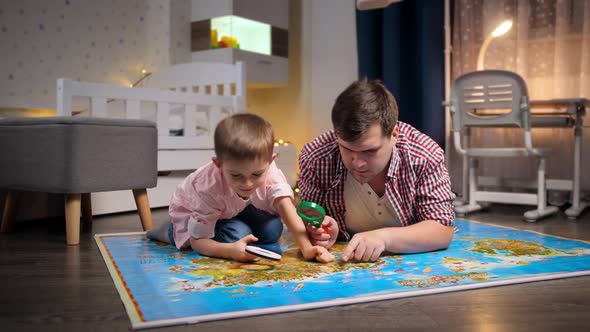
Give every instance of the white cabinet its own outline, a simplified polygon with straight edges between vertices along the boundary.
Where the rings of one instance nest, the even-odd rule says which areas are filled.
[[[226,48],[214,49],[192,52],[192,61],[232,63],[239,61],[243,61],[246,65],[246,70],[245,70],[248,86],[253,87],[272,87],[278,85],[286,85],[288,82],[288,59],[276,56],[258,54],[238,49]]]
[[[269,87],[288,84],[288,0],[192,0],[191,17],[191,39],[192,61],[208,61],[228,63],[243,61],[246,65],[246,78],[250,87]]]

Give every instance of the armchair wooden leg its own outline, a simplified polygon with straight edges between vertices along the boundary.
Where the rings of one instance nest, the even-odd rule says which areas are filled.
[[[65,194],[66,225],[66,236],[68,245],[78,245],[80,237],[80,224],[81,202],[81,194]]]
[[[92,218],[93,218],[92,214],[91,193],[85,193],[83,194],[82,195],[82,200],[81,204],[82,208],[82,216],[85,224],[90,225],[92,224]]]
[[[20,196],[20,192],[16,191],[11,191],[7,193],[3,214],[0,227],[0,232],[3,233],[10,231],[15,221],[18,207],[18,204]]]
[[[133,193],[140,217],[140,218],[144,232],[152,229],[152,219],[150,206],[146,189],[133,189]]]

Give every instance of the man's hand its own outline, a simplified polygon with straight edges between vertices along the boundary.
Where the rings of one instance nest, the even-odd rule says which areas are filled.
[[[318,261],[318,262],[325,263],[333,261],[336,257],[325,248],[321,246],[311,246],[313,247],[308,247],[304,249],[300,249],[306,261],[307,260],[312,260],[314,259]]]
[[[385,249],[385,241],[381,239],[380,233],[377,231],[369,231],[355,234],[346,247],[342,254],[342,259],[345,263],[350,260],[363,261],[374,261],[378,260],[381,254]]]
[[[325,248],[330,249],[336,241],[339,233],[339,228],[337,223],[331,216],[326,216],[323,221],[321,227],[314,227],[308,223],[305,223],[307,232],[311,243],[315,246],[320,246]]]

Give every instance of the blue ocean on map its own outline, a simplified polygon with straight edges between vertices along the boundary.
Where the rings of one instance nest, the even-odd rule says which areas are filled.
[[[259,259],[251,264],[203,257],[189,250],[180,252],[172,246],[145,239],[145,235],[105,236],[100,238],[127,293],[120,295],[130,297],[143,322],[186,317],[195,317],[276,307],[299,305],[393,293],[432,289],[440,289],[462,285],[479,284],[483,287],[494,281],[509,280],[520,283],[530,277],[578,272],[590,274],[590,243],[479,223],[457,220],[457,231],[449,249],[435,252],[403,255],[384,255],[376,262],[343,263],[339,255],[345,244],[339,244],[332,249],[337,258],[335,262],[327,264],[303,261],[292,241],[287,238],[281,243],[285,252],[282,261]]]

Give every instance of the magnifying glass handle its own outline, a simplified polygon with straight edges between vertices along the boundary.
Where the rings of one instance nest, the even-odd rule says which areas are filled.
[[[314,228],[321,229],[323,230],[323,233],[327,234],[329,233],[327,229],[323,227],[322,228],[321,222],[318,221],[314,222],[308,222],[310,221],[306,222]]]

